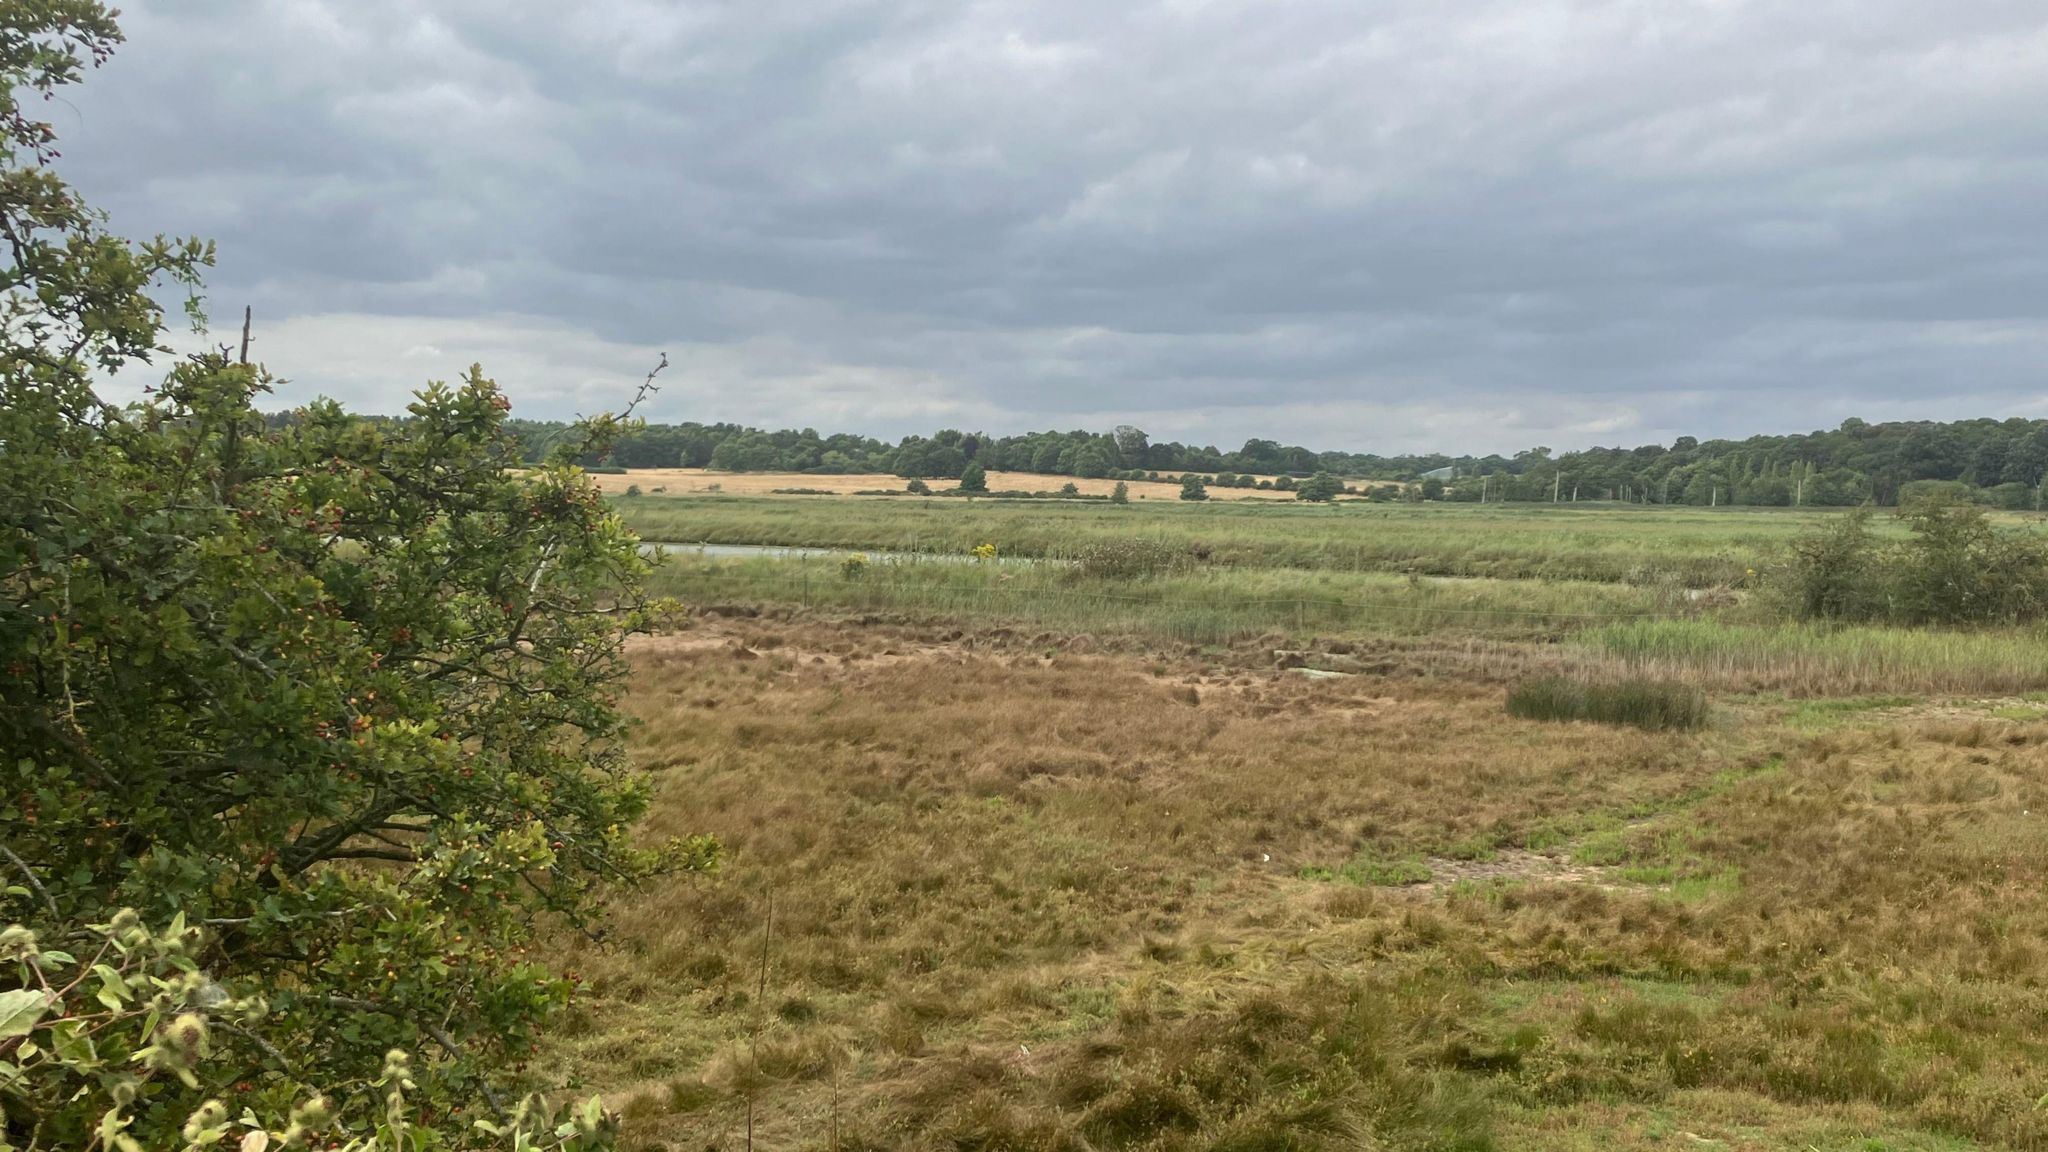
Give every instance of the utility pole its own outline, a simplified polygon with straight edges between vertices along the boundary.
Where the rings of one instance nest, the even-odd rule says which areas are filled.
[[[1561,470],[1554,474],[1553,495],[1553,504],[1558,504],[1561,486]]]
[[[1487,502],[1488,493],[1490,488],[1490,474],[1482,476],[1482,495],[1481,504]]]
[[[239,356],[239,363],[243,365],[247,364],[249,360],[249,348],[251,341],[251,330],[253,307],[245,304],[245,314],[241,337]]]

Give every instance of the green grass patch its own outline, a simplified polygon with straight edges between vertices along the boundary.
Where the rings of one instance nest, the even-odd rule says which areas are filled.
[[[1917,701],[1911,697],[1891,695],[1880,695],[1832,699],[1819,699],[1799,701],[1792,707],[1788,720],[1792,725],[1803,728],[1819,728],[1838,723],[1869,712],[1913,706]]]
[[[1302,879],[1323,882],[1340,882],[1362,886],[1395,887],[1427,883],[1434,877],[1431,870],[1419,857],[1407,857],[1389,859],[1363,854],[1334,868],[1326,866],[1306,866],[1298,873]]]

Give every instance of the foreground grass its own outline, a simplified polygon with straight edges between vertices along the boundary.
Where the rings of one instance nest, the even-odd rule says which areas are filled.
[[[1792,538],[1830,513],[1798,510],[1705,509],[1523,505],[1208,505],[1149,503],[1116,508],[1101,504],[941,499],[776,498],[644,496],[616,501],[628,523],[646,539],[690,543],[761,544],[963,554],[988,541],[1008,555],[1063,558],[1105,539],[1143,538],[1201,547],[1218,564],[1273,568],[1707,587],[1741,585]]]
[[[651,833],[714,831],[732,850],[727,871],[625,901],[611,946],[562,945],[593,993],[590,1014],[551,1054],[625,1106],[640,1148],[739,1148],[751,1108],[758,1146],[782,1148],[2048,1148],[2048,1113],[2033,1106],[2048,1080],[2048,828],[2048,725],[1982,714],[1878,714],[1870,725],[1793,729],[1759,706],[1693,734],[1509,718],[1502,688],[1390,670],[1325,681],[1198,656],[1080,655],[1059,644],[758,620],[698,627],[639,651],[637,755],[658,783]]]

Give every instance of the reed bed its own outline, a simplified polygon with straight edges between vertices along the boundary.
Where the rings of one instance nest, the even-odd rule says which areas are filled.
[[[1949,631],[1887,627],[1835,627],[1813,624],[1756,625],[1707,620],[1662,619],[1613,622],[1577,633],[1572,643],[1583,651],[1619,662],[1637,676],[1679,678],[1739,690],[1770,690],[1805,696],[1907,693],[1916,695],[2015,694],[2048,688],[2048,630]]]
[[[1740,585],[1766,567],[1788,541],[1829,514],[1802,510],[1709,510],[1657,508],[1369,504],[1222,506],[1135,504],[1119,508],[1096,504],[945,499],[770,498],[644,496],[616,501],[626,522],[648,540],[961,554],[991,542],[1007,555],[1073,560],[1103,541],[1137,539],[1194,549],[1218,565],[1501,579],[1535,579],[1699,588]]]

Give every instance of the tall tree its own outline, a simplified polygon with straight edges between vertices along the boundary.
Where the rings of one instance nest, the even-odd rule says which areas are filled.
[[[0,1101],[5,1145],[128,1150],[216,1143],[247,1122],[276,1140],[343,1144],[376,1136],[422,1149],[500,1140],[472,1122],[522,1129],[543,1147],[602,1144],[608,1124],[592,1109],[559,1130],[520,1100],[531,1046],[573,986],[524,955],[546,925],[592,925],[602,886],[711,860],[703,841],[652,853],[627,842],[646,795],[627,764],[619,709],[625,635],[649,619],[638,547],[584,476],[563,462],[527,474],[499,389],[480,373],[423,391],[403,421],[363,421],[323,402],[271,425],[252,406],[270,378],[225,348],[177,363],[146,403],[120,408],[95,394],[97,376],[165,358],[155,286],[194,287],[213,250],[201,241],[124,242],[52,170],[54,134],[22,105],[76,81],[120,41],[111,13],[91,0],[0,0],[0,231],[7,239],[0,340],[0,863],[8,882],[0,908]],[[620,424],[603,418],[557,450],[560,460],[605,453]]]

